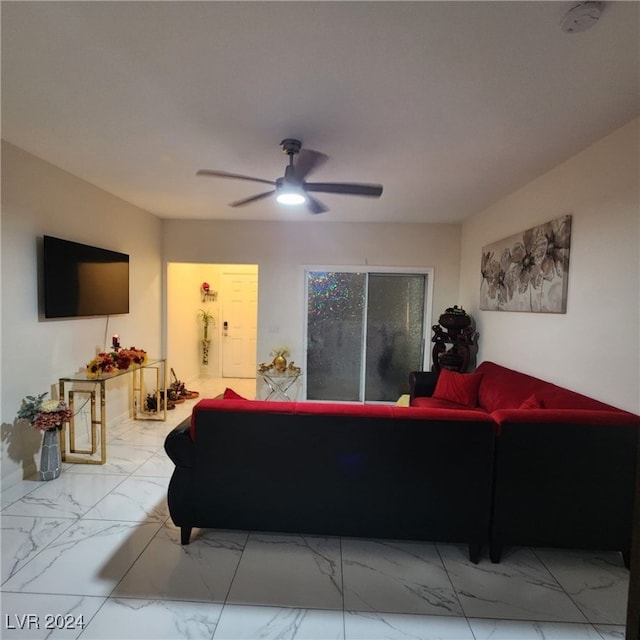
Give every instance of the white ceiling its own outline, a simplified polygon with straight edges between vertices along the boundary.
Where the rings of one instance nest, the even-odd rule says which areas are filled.
[[[160,217],[194,219],[459,222],[550,169],[640,113],[639,2],[607,2],[601,19],[589,32],[565,34],[559,20],[576,2],[2,2],[2,138]],[[285,137],[301,138],[304,146],[330,155],[329,161],[307,178],[311,181],[380,182],[385,186],[381,199],[317,194],[330,211],[316,217],[299,208],[284,208],[271,198],[235,209],[227,203],[270,189],[262,184],[195,176],[199,168],[223,170],[273,180],[283,175],[287,159],[278,145]]]

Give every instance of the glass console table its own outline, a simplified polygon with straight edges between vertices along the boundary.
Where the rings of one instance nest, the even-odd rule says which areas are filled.
[[[270,391],[264,400],[278,400],[291,401],[292,399],[287,392],[294,383],[299,379],[302,373],[298,370],[292,370],[288,369],[282,372],[277,372],[273,370],[269,370],[259,371],[259,376],[260,374]]]
[[[125,375],[132,375],[132,415],[134,420],[144,420],[167,421],[167,410],[163,395],[167,387],[166,359],[150,359],[143,365],[133,365],[125,370],[119,370],[95,377],[89,377],[83,372],[59,379],[59,398],[67,403],[74,415],[69,422],[63,425],[60,439],[62,460],[69,463],[94,464],[106,464],[106,382]],[[90,401],[90,433],[86,444],[77,444],[75,418],[78,395],[88,397],[85,403]],[[146,388],[145,383],[145,373],[155,373],[155,406],[161,409],[154,412],[145,411]],[[99,457],[95,457],[99,446]],[[98,426],[101,433],[98,439]]]

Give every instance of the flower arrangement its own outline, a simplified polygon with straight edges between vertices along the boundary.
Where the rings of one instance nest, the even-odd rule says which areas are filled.
[[[270,353],[271,356],[275,357],[279,357],[286,358],[290,357],[290,351],[289,347],[285,346],[280,346],[278,347],[274,347]]]
[[[287,362],[287,358],[289,358],[291,354],[290,348],[287,346],[277,346],[272,349],[270,354],[273,358],[272,362],[268,363],[261,362],[258,366],[258,372],[263,374],[269,372],[274,372],[279,375],[296,375],[301,373],[300,367],[297,367],[293,361]]]
[[[47,394],[46,392],[37,396],[28,396],[22,400],[22,405],[17,414],[18,418],[28,421],[33,427],[41,431],[60,430],[63,423],[68,421],[72,418],[73,414],[71,410],[63,401],[57,400],[43,400]]]
[[[147,361],[148,357],[146,351],[131,346],[129,349],[120,349],[116,351],[106,352],[100,352],[91,362],[87,364],[87,376],[91,378],[96,378],[103,374],[111,373],[117,370],[126,370],[133,365],[144,365]]]

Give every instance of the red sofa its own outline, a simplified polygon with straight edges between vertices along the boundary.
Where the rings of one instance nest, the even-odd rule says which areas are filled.
[[[454,374],[443,370],[441,377],[432,372],[413,372],[410,377],[410,402],[412,406],[442,410],[447,407],[475,411],[491,416],[496,426],[494,482],[490,534],[490,558],[497,563],[505,546],[518,545],[617,550],[621,552],[628,567],[631,545],[632,515],[640,417],[550,383],[491,362],[483,362],[473,374]]]
[[[483,362],[473,374],[414,372],[410,373],[410,407],[334,403],[249,401],[239,398],[201,400],[195,407],[191,417],[168,434],[164,448],[176,465],[168,490],[168,505],[173,522],[181,528],[181,542],[188,545],[193,527],[278,531],[314,534],[469,543],[469,557],[477,563],[482,545],[489,544],[490,559],[498,563],[504,547],[524,545],[618,550],[629,563],[636,456],[640,417],[492,362]]]
[[[168,487],[168,505],[173,523],[181,528],[181,542],[188,545],[193,527],[272,531],[356,537],[461,542],[468,543],[470,559],[477,563],[481,547],[488,543],[492,485],[495,423],[488,414],[463,408],[440,410],[378,405],[305,402],[269,402],[228,399],[203,399],[194,407],[191,418],[168,433],[164,448],[176,466]]]

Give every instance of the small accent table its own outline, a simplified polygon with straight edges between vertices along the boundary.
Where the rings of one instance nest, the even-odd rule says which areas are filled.
[[[292,399],[287,392],[298,379],[301,375],[301,371],[288,369],[282,372],[277,372],[273,370],[259,371],[264,381],[269,388],[269,393],[264,400],[278,400],[291,401]]]
[[[89,377],[83,372],[59,379],[59,398],[65,401],[75,415],[75,396],[82,395],[89,396],[90,404],[91,427],[88,448],[81,448],[76,444],[75,417],[64,425],[60,435],[61,453],[62,460],[69,463],[94,464],[106,464],[106,393],[105,386],[108,381],[127,374],[132,374],[132,414],[134,420],[157,420],[166,421],[167,415],[166,403],[160,392],[167,389],[166,359],[150,359],[143,365],[134,365],[125,370],[119,370],[95,377]],[[146,370],[155,371],[155,385],[156,407],[163,407],[161,411],[150,413],[140,411],[145,405],[145,390],[144,375]],[[97,411],[96,385],[98,387],[100,407]],[[98,450],[98,442],[100,446],[100,458],[94,457]],[[67,392],[67,384],[74,387]],[[98,441],[97,431],[100,426],[100,436]],[[67,453],[67,435],[69,446],[69,453]],[[92,389],[87,389],[86,385],[92,385]]]

